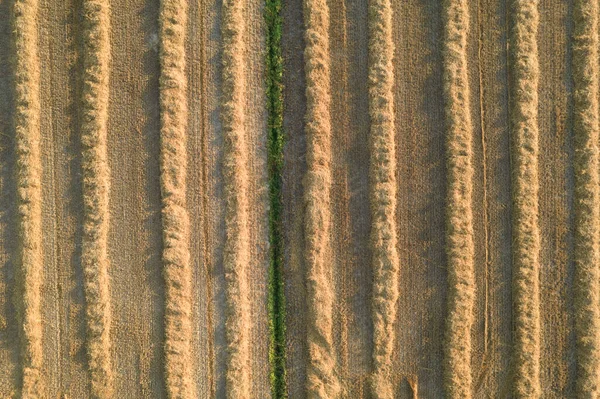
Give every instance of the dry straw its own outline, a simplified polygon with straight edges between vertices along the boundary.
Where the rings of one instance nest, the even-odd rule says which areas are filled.
[[[369,95],[370,131],[370,183],[372,264],[374,276],[372,312],[373,322],[373,373],[371,381],[371,390],[374,398],[394,398],[394,388],[392,379],[393,367],[392,358],[395,339],[394,323],[396,319],[398,294],[399,260],[397,252],[396,221],[396,198],[397,186],[395,174],[396,169],[393,86],[394,80],[393,63],[394,45],[392,39],[392,15],[391,2],[387,0],[370,0],[369,5]]]
[[[85,0],[83,4],[83,82],[81,128],[84,214],[83,237],[81,263],[84,270],[87,326],[87,340],[92,398],[111,398],[113,380],[110,353],[110,295],[108,275],[109,264],[107,252],[108,225],[109,171],[106,156],[106,129],[108,104],[109,54],[109,36],[110,26],[108,1],[103,0]]]
[[[185,0],[162,0],[159,19],[160,31],[160,62],[161,66],[160,85],[160,157],[163,243],[163,255],[166,305],[165,314],[165,372],[167,393],[170,398],[188,398],[195,397],[195,391],[191,376],[193,363],[190,352],[192,330],[191,325],[191,284],[192,276],[189,249],[189,221],[186,205],[186,174],[187,168],[186,135],[187,109],[184,38],[187,21],[187,4]]]
[[[449,398],[468,398],[472,396],[471,341],[471,333],[474,317],[475,288],[472,201],[473,184],[472,149],[473,132],[470,109],[470,99],[467,69],[467,39],[469,32],[469,12],[467,0],[445,0],[443,4],[444,26],[444,45],[443,49],[444,63],[443,85],[445,104],[447,160],[446,249],[448,265],[448,312],[446,320],[444,374],[444,382],[446,394]]]
[[[597,206],[600,202],[598,144],[599,135],[598,76],[599,69],[598,64],[598,0],[576,0],[574,8],[573,58],[572,62],[574,86],[574,119],[575,221],[575,276],[574,280],[575,302],[575,320],[577,343],[577,392],[579,397],[600,397],[600,280],[600,210]]]
[[[19,285],[16,307],[21,325],[20,335],[21,343],[22,381],[21,397],[26,398],[36,398],[45,396],[42,381],[42,364],[43,360],[41,302],[41,288],[43,276],[42,251],[41,202],[40,108],[40,71],[38,53],[38,26],[37,22],[38,0],[14,0],[12,27],[14,43],[14,120],[17,198],[18,238],[18,254],[17,258]]]
[[[105,0],[84,0],[83,5],[83,75],[82,112],[80,124],[82,148],[84,218],[82,248],[82,265],[84,272],[84,284],[86,300],[87,340],[92,398],[109,398],[112,394],[112,369],[110,355],[110,327],[111,321],[109,280],[108,275],[107,238],[109,223],[108,203],[109,199],[109,170],[107,160],[107,123],[110,44],[109,39],[110,24],[109,15],[109,3]]]
[[[330,238],[331,140],[330,103],[329,9],[326,0],[304,0],[305,50],[306,98],[307,104],[305,126],[307,141],[307,172],[303,180],[304,188],[305,259],[307,271],[307,297],[308,317],[307,336],[309,360],[307,368],[307,389],[309,397],[318,398],[337,398],[341,389],[336,371],[336,360],[333,341],[333,316],[334,292],[331,262],[328,256],[330,249]]]
[[[510,4],[512,24],[509,37],[510,43],[509,66],[510,78],[509,85],[513,216],[513,298],[514,320],[514,392],[517,397],[537,398],[541,395],[540,376],[540,362],[539,258],[540,246],[540,238],[538,222],[538,193],[539,189],[538,174],[538,126],[537,121],[539,64],[538,66],[537,31],[539,21],[538,6],[539,0],[513,0]]]
[[[224,264],[227,299],[226,322],[226,335],[228,355],[226,378],[227,396],[234,399],[246,398],[250,389],[250,325],[251,327],[247,270],[250,257],[248,223],[248,153],[245,124],[245,105],[244,101],[245,89],[245,32],[244,1],[236,0],[224,0],[222,6],[223,16],[222,31],[223,49],[222,92],[221,115],[224,140],[223,168],[225,201],[225,225],[226,233],[224,253]]]

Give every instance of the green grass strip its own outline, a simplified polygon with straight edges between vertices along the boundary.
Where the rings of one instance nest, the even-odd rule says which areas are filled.
[[[269,284],[270,342],[270,349],[269,354],[271,369],[270,373],[272,398],[286,398],[285,337],[285,301],[283,275],[283,242],[281,221],[282,211],[282,178],[284,137],[283,130],[283,90],[282,80],[283,66],[281,48],[282,23],[281,10],[281,0],[266,0],[265,15],[267,30],[266,44],[267,48],[266,60],[267,76],[268,137],[268,162],[270,206],[269,225],[270,253]]]

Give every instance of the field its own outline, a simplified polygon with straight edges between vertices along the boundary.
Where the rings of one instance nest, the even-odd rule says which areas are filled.
[[[600,317],[599,0],[366,0],[0,0],[0,371],[0,397],[47,398],[443,398],[563,398],[600,396]]]

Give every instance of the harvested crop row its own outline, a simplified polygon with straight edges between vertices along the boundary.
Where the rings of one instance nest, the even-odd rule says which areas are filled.
[[[229,357],[227,367],[226,378],[227,396],[234,399],[247,397],[250,387],[250,350],[249,343],[251,323],[250,318],[249,290],[247,278],[247,269],[250,257],[249,248],[248,213],[248,153],[245,123],[245,108],[244,97],[246,88],[244,59],[245,49],[244,33],[245,35],[244,1],[236,0],[224,0],[222,7],[222,38],[223,42],[222,101],[221,114],[224,139],[223,171],[225,200],[225,224],[226,238],[223,258],[225,274],[227,300],[226,323],[226,338]]]
[[[192,331],[191,326],[191,285],[192,275],[189,250],[189,220],[186,207],[187,140],[186,135],[187,108],[184,40],[187,21],[187,2],[183,0],[161,0],[159,21],[160,29],[160,63],[161,67],[160,84],[160,162],[161,180],[164,278],[165,282],[165,372],[167,392],[170,398],[186,398],[195,397],[191,376],[193,364],[190,353]]]
[[[307,151],[306,155],[307,171],[303,181],[305,209],[304,221],[305,237],[305,259],[307,271],[307,301],[308,315],[307,338],[309,360],[307,367],[307,389],[309,397],[318,398],[335,398],[340,394],[341,388],[336,372],[336,358],[333,341],[333,306],[335,294],[333,286],[332,264],[327,257],[330,247],[330,211],[331,169],[330,70],[329,37],[329,8],[326,0],[304,0],[305,45],[306,107],[305,131],[307,138]]]
[[[600,305],[599,301],[600,287],[600,210],[597,206],[600,202],[598,144],[599,134],[598,75],[599,71],[598,62],[598,0],[576,0],[574,10],[573,58],[572,62],[574,86],[574,121],[575,231],[575,276],[574,281],[577,348],[577,392],[580,397],[600,397]]]
[[[517,397],[537,397],[541,394],[540,377],[540,325],[539,272],[540,235],[538,223],[538,193],[539,189],[538,174],[538,124],[537,120],[539,67],[536,37],[539,20],[538,7],[538,0],[513,0],[510,7],[512,26],[509,37],[510,43],[509,66],[510,79],[509,83],[511,146],[513,223],[512,229],[513,241],[513,298],[514,320],[514,392]]]
[[[392,39],[392,12],[390,0],[371,0],[369,4],[369,98],[370,128],[370,183],[372,263],[374,276],[372,312],[373,324],[373,374],[371,384],[372,395],[376,398],[394,398],[394,387],[391,379],[393,368],[392,357],[395,340],[394,323],[396,319],[398,294],[399,260],[397,251],[396,222],[396,195],[397,189],[396,176],[394,106],[393,92],[394,74],[393,64],[394,46]]]
[[[45,393],[41,379],[43,355],[42,340],[41,289],[43,276],[42,251],[41,204],[40,105],[40,69],[38,55],[38,26],[37,22],[38,0],[14,0],[12,28],[14,43],[14,125],[15,141],[18,233],[19,294],[16,300],[16,306],[21,324],[20,337],[21,341],[22,387],[21,397],[26,398],[42,397]]]
[[[446,395],[450,398],[468,398],[472,396],[471,344],[471,331],[474,319],[475,288],[472,201],[473,184],[472,149],[473,131],[470,110],[470,101],[467,68],[467,39],[470,27],[468,0],[445,0],[443,4],[444,22],[443,64],[444,68],[443,83],[446,125],[447,167],[446,249],[448,265],[448,277],[447,312],[445,337],[444,380]]]
[[[267,107],[269,112],[268,127],[268,162],[270,206],[269,211],[269,227],[270,257],[269,286],[270,346],[269,356],[271,365],[271,398],[286,398],[285,339],[285,299],[283,275],[283,237],[281,216],[283,207],[282,186],[284,134],[283,129],[283,90],[282,83],[283,63],[281,49],[282,21],[281,12],[281,0],[266,0],[265,22],[267,27],[267,54],[266,58],[267,74]]]
[[[110,48],[109,37],[110,24],[109,15],[109,3],[105,0],[84,0],[83,5],[83,81],[81,127],[84,214],[82,246],[82,264],[85,282],[87,329],[87,341],[92,397],[109,398],[112,394],[112,369],[110,355],[110,327],[111,321],[107,247],[107,239],[109,223],[108,203],[109,199],[109,169],[107,161],[107,128],[109,61]]]

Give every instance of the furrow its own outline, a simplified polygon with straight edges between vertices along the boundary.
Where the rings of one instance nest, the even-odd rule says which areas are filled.
[[[223,258],[225,274],[227,301],[226,312],[226,337],[228,356],[226,376],[226,385],[227,397],[236,399],[247,397],[250,391],[251,381],[250,362],[250,344],[251,328],[248,277],[248,265],[250,261],[248,215],[248,153],[245,123],[245,107],[244,98],[246,86],[245,77],[245,18],[244,14],[245,2],[240,0],[224,0],[222,7],[222,39],[223,43],[222,62],[222,92],[221,115],[224,139],[223,158],[223,167],[225,206],[225,245]]]
[[[307,334],[308,355],[307,376],[307,393],[310,398],[337,398],[341,391],[340,383],[336,373],[337,363],[333,340],[333,310],[335,294],[331,267],[332,263],[329,257],[331,250],[330,246],[331,212],[330,194],[332,181],[331,164],[331,124],[330,107],[331,103],[330,82],[329,27],[329,9],[326,0],[304,0],[305,47],[306,105],[305,129],[307,142],[307,151],[306,155],[307,171],[303,181],[304,189],[304,199],[305,259],[307,271],[306,280],[308,317]]]
[[[107,158],[107,126],[109,66],[110,45],[109,40],[110,23],[109,16],[109,3],[105,0],[84,0],[83,5],[83,71],[82,112],[80,121],[82,152],[84,219],[82,243],[82,265],[85,280],[84,284],[86,303],[88,364],[91,377],[91,395],[96,398],[108,398],[112,396],[112,384],[113,380],[110,353],[110,329],[111,321],[107,247],[109,220],[108,204],[110,179]]]
[[[392,379],[393,365],[393,350],[395,343],[395,331],[394,326],[397,311],[399,268],[399,259],[397,251],[396,222],[396,162],[393,85],[394,81],[394,70],[393,66],[394,46],[392,39],[392,12],[390,0],[370,0],[369,5],[369,103],[370,125],[370,186],[372,267],[374,276],[372,310],[373,330],[373,373],[371,381],[371,390],[374,398],[394,398],[394,388]]]
[[[599,136],[598,75],[599,71],[598,62],[598,0],[577,0],[574,5],[573,16],[574,20],[572,69],[574,85],[574,112],[573,121],[574,125],[575,227],[574,257],[575,261],[575,275],[574,279],[577,368],[576,389],[579,397],[595,398],[600,396],[600,271],[600,208],[598,142]]]
[[[162,0],[160,6],[159,24],[160,28],[160,152],[160,161],[163,241],[163,272],[165,283],[165,373],[167,393],[170,398],[195,398],[195,390],[192,381],[192,361],[190,351],[192,334],[191,321],[191,283],[192,277],[189,248],[189,220],[186,206],[187,142],[186,132],[187,110],[184,39],[187,21],[187,2],[183,0]]]
[[[470,109],[470,98],[467,69],[467,39],[470,28],[468,0],[445,0],[443,4],[444,23],[443,64],[443,88],[445,104],[447,167],[446,249],[448,269],[447,311],[444,354],[444,383],[446,395],[450,398],[470,398],[472,394],[471,341],[471,332],[474,320],[475,285],[474,262],[473,215],[472,206],[473,184],[472,150],[473,132]]]
[[[14,124],[16,165],[15,169],[17,192],[18,254],[16,259],[18,266],[18,294],[16,300],[16,306],[20,322],[21,357],[22,375],[21,398],[36,398],[44,396],[44,387],[42,382],[43,364],[41,301],[41,291],[43,275],[41,211],[42,196],[41,192],[40,115],[40,68],[38,54],[38,0],[15,0],[13,8],[12,30],[14,43],[13,65],[14,71]]]
[[[509,82],[512,188],[513,298],[514,320],[514,345],[513,349],[514,381],[513,390],[517,397],[533,398],[541,396],[540,375],[540,318],[539,277],[540,235],[538,223],[539,206],[538,201],[539,184],[538,171],[538,90],[539,68],[537,44],[537,30],[539,21],[538,0],[513,0],[510,4],[512,26],[509,35],[510,48],[509,57],[510,78]]]

